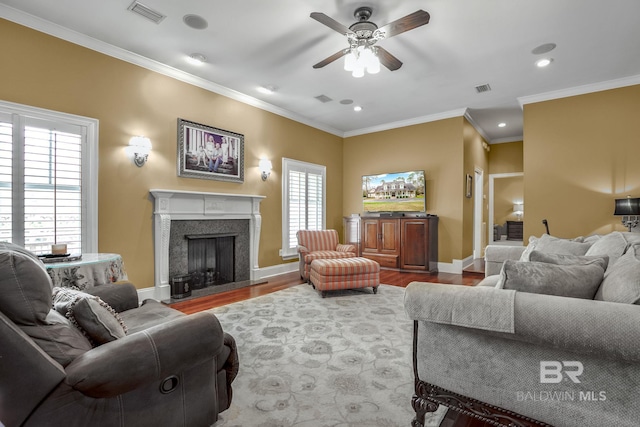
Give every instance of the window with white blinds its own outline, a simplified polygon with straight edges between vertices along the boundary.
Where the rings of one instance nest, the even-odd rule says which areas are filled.
[[[320,230],[325,228],[325,178],[326,170],[324,166],[283,158],[283,222],[282,226],[283,234],[282,257],[292,257],[297,255],[297,241],[296,232],[301,229]]]
[[[0,103],[0,240],[16,243],[37,254],[50,253],[52,244],[66,244],[69,253],[93,252],[97,250],[97,129],[97,120],[7,103]]]

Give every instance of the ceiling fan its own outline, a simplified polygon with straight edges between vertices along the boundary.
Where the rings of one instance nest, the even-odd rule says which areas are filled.
[[[381,27],[368,20],[372,14],[372,7],[358,7],[353,14],[357,21],[348,28],[323,13],[317,12],[310,13],[310,17],[347,37],[349,47],[341,50],[314,65],[313,68],[321,68],[346,55],[345,62],[345,69],[353,72],[354,77],[362,77],[365,68],[370,73],[375,73],[379,71],[379,64],[383,65],[391,71],[395,71],[402,66],[402,62],[383,48],[379,46],[375,46],[378,41],[383,40],[429,23],[430,16],[428,12],[421,10],[415,12]]]

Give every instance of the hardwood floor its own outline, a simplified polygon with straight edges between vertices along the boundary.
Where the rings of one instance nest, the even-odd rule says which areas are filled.
[[[181,302],[173,303],[171,307],[187,314],[194,313],[211,308],[222,306],[236,302],[253,298],[264,295],[304,283],[297,271],[268,278],[268,283],[251,286]],[[414,281],[430,282],[435,283],[472,286],[483,280],[480,275],[468,275],[445,273],[432,274],[420,273],[411,273],[388,270],[380,270],[380,283],[396,286],[403,287]],[[489,425],[457,412],[450,411],[442,422],[441,427],[489,427]]]
[[[297,271],[268,278],[268,283],[251,286],[216,294],[170,304],[171,307],[184,313],[189,314],[264,295],[304,283]],[[380,283],[401,287],[405,287],[413,281],[419,281],[446,284],[454,284],[472,286],[478,283],[483,278],[474,276],[467,277],[460,274],[442,273],[435,274],[417,273],[411,273],[388,270],[380,270]]]

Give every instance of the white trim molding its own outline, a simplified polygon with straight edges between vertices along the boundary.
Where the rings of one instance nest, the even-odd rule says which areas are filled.
[[[250,259],[250,280],[256,280],[258,275],[258,257],[261,226],[260,203],[266,196],[186,191],[159,189],[151,189],[150,192],[154,199],[154,271],[155,299],[164,300],[169,299],[170,295],[169,270],[169,247],[171,220],[204,220],[227,219],[249,219]]]

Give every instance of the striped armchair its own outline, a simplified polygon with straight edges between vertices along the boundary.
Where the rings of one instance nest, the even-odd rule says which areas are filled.
[[[300,230],[297,232],[300,276],[305,280],[309,280],[311,262],[316,259],[332,259],[356,257],[356,249],[354,245],[346,244],[340,244],[337,231],[335,230]]]

